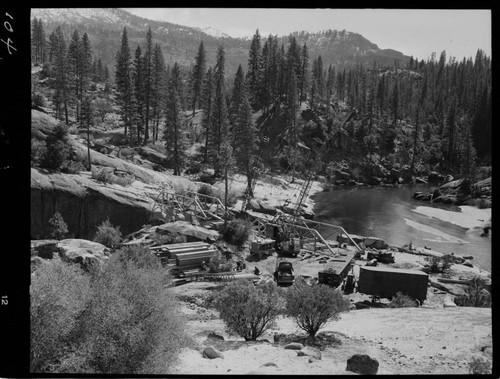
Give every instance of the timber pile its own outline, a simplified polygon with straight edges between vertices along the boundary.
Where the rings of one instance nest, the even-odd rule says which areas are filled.
[[[203,242],[193,242],[189,243],[184,243],[170,244],[152,247],[149,249],[157,256],[164,259],[168,259],[169,264],[175,262],[176,266],[181,267],[185,270],[201,267],[202,262],[208,263],[211,257],[216,256],[216,249],[207,243]]]

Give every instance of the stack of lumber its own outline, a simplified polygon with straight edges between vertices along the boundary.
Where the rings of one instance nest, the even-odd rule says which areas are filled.
[[[203,261],[208,264],[210,258],[216,254],[216,249],[207,243],[203,242],[192,242],[188,243],[184,243],[170,244],[159,246],[149,248],[154,254],[161,258],[167,258],[171,264],[175,262],[176,266],[180,267],[185,270],[201,267]]]

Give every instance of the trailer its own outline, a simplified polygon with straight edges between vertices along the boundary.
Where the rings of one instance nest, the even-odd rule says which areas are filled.
[[[401,292],[417,300],[422,301],[426,300],[429,276],[425,273],[421,271],[379,267],[373,267],[361,266],[358,282],[358,292],[374,296],[375,297],[392,298],[397,292]]]

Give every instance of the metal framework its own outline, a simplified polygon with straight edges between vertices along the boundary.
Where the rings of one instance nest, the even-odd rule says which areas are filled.
[[[205,221],[216,220],[222,221],[229,213],[229,210],[226,214],[226,210],[220,199],[216,197],[189,191],[184,195],[178,194],[172,191],[162,188],[156,197],[153,197],[153,205],[151,211],[152,213],[159,212],[163,215],[161,216],[168,218],[173,216],[177,212],[185,214],[189,214]]]

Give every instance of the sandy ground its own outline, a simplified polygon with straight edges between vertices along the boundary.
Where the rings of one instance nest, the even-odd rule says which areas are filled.
[[[179,374],[263,374],[314,375],[321,374],[340,375],[345,374],[346,360],[354,354],[367,354],[379,361],[379,374],[467,374],[467,364],[473,356],[491,356],[492,336],[491,309],[479,308],[436,308],[376,309],[354,310],[342,315],[340,320],[327,323],[320,331],[333,333],[340,343],[325,347],[321,352],[323,359],[310,362],[308,357],[298,357],[296,351],[283,349],[284,344],[274,343],[273,333],[304,334],[291,319],[283,317],[278,318],[277,327],[267,332],[261,338],[271,342],[246,342],[242,339],[228,334],[216,310],[204,308],[199,300],[206,294],[219,288],[212,283],[191,283],[174,288],[182,301],[182,310],[187,319],[189,334],[193,339],[192,347],[182,350],[173,372]],[[224,358],[211,360],[202,357],[202,351],[207,346],[213,346],[222,352]],[[225,341],[214,341],[206,338],[211,331],[224,337]],[[483,352],[484,347],[491,347]]]
[[[469,361],[475,356],[492,357],[492,321],[491,308],[444,308],[444,303],[451,300],[449,294],[430,287],[427,299],[421,307],[401,309],[377,308],[351,311],[342,315],[341,320],[327,323],[320,331],[332,333],[339,342],[326,347],[321,351],[322,359],[310,361],[308,356],[298,357],[296,351],[284,349],[284,344],[274,343],[274,333],[295,334],[304,334],[291,319],[279,317],[276,328],[266,332],[260,339],[268,341],[246,342],[237,336],[229,335],[216,310],[204,308],[202,299],[211,293],[220,289],[219,284],[199,282],[186,284],[173,288],[181,302],[188,325],[189,335],[193,341],[190,347],[183,349],[173,370],[173,374],[199,374],[320,375],[346,375],[346,360],[354,354],[367,354],[379,361],[379,374],[467,374]],[[266,177],[258,181],[255,190],[255,197],[275,206],[282,205],[287,198],[295,201],[303,181],[291,185],[283,179]],[[477,210],[462,206],[462,213],[455,212],[455,218],[436,208],[418,207],[420,213],[433,217],[437,217],[467,228],[476,227],[491,217],[491,210]],[[252,272],[255,266],[259,268],[262,280],[271,280],[277,257],[273,255],[263,259],[247,258],[247,272]],[[293,262],[296,275],[316,276],[322,266],[317,256],[302,261],[300,257],[288,259]],[[402,253],[395,253],[397,265],[416,268],[425,263],[425,256]],[[488,274],[476,268],[452,265],[453,274],[465,278],[477,274]],[[205,346],[213,346],[222,352],[224,358],[210,360],[201,356]],[[232,191],[242,193],[246,186],[246,177],[237,175],[230,185]],[[369,299],[367,295],[355,293],[348,296],[353,302]],[[224,337],[226,341],[215,341],[206,338],[211,331]],[[310,194],[323,190],[319,182],[313,182]],[[309,210],[313,208],[313,202],[309,197],[306,201]],[[357,262],[360,266],[365,262]]]
[[[480,209],[472,206],[460,206],[461,212],[456,212],[438,208],[423,206],[419,206],[413,210],[413,211],[426,216],[435,218],[469,229],[480,226],[491,219],[491,208]]]

